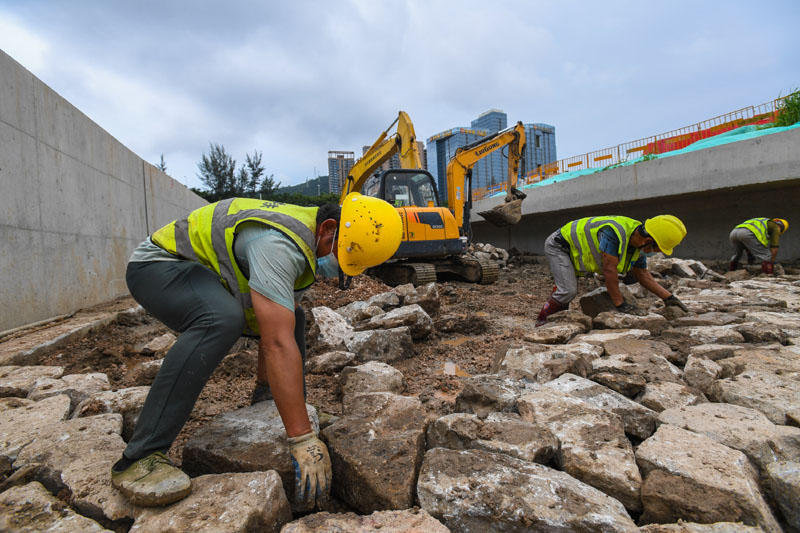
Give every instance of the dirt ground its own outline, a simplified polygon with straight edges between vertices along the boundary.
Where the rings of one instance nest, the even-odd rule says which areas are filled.
[[[521,338],[534,322],[539,310],[552,289],[552,279],[546,265],[517,262],[501,272],[496,284],[485,286],[455,281],[444,281],[439,284],[442,308],[433,318],[454,314],[456,327],[446,334],[436,330],[430,338],[415,343],[413,357],[393,364],[407,378],[407,394],[419,397],[430,415],[442,415],[451,412],[456,396],[461,389],[464,377],[487,372],[503,346]],[[100,372],[107,373],[114,390],[148,383],[138,382],[133,369],[137,364],[157,358],[160,354],[143,355],[142,347],[153,338],[171,331],[147,314],[141,315],[122,315],[111,325],[46,357],[41,363],[63,366],[66,374]],[[180,466],[184,444],[196,430],[218,414],[249,405],[255,377],[257,346],[255,339],[242,339],[221,363],[204,389],[187,423],[170,452],[172,459]],[[324,306],[336,308],[392,289],[371,277],[359,276],[353,280],[350,290],[340,291],[335,280],[317,282],[305,295],[303,305],[309,316],[311,307]],[[342,414],[338,375],[330,376],[307,374],[308,402],[322,412],[334,415]],[[445,362],[455,363],[460,372],[456,375],[444,375]],[[580,290],[590,290],[596,286],[592,280],[581,280]]]

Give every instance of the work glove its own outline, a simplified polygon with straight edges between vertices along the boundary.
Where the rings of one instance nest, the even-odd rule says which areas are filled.
[[[762,272],[768,274],[774,274],[774,263],[770,261],[762,261]]]
[[[254,405],[260,402],[273,399],[269,385],[267,382],[259,382],[257,381],[251,397],[251,404],[249,405]]]
[[[647,314],[634,304],[631,304],[623,300],[623,303],[617,306],[616,305],[616,310],[623,313],[639,316],[644,316]]]
[[[678,307],[684,311],[684,312],[688,312],[688,309],[686,305],[674,295],[671,295],[663,299],[665,306],[674,306]]]
[[[288,438],[290,445],[290,451],[293,457],[293,464],[295,472],[295,503],[305,503],[309,508],[313,508],[314,504],[325,500],[329,497],[332,475],[329,453],[324,443],[312,431],[304,435]]]

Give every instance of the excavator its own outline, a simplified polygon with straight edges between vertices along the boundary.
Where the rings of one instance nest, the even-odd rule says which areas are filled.
[[[409,283],[420,285],[437,280],[437,274],[448,273],[469,282],[491,285],[498,277],[498,267],[494,261],[468,256],[466,252],[471,238],[469,215],[472,203],[471,194],[471,170],[478,160],[508,145],[508,193],[504,204],[486,213],[479,213],[496,226],[517,223],[521,216],[521,202],[526,196],[515,188],[523,157],[525,133],[521,123],[458,149],[447,167],[447,182],[450,208],[444,206],[440,203],[434,177],[427,171],[422,169],[413,128],[408,115],[401,111],[398,117],[353,166],[342,189],[342,200],[349,192],[361,190],[363,194],[383,199],[396,207],[403,222],[403,239],[397,252],[388,262],[368,270],[370,274],[390,285]],[[389,169],[373,176],[377,168],[398,151],[402,169]],[[388,132],[395,123],[398,123],[397,133],[389,136]],[[470,191],[464,191],[465,183],[470,185]]]

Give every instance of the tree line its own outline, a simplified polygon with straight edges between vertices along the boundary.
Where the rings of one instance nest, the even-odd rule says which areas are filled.
[[[208,155],[204,153],[198,163],[198,177],[206,189],[191,188],[191,190],[208,201],[213,202],[232,197],[256,198],[304,206],[321,205],[325,203],[338,203],[338,195],[326,193],[314,198],[297,193],[278,193],[281,183],[275,181],[273,173],[268,175],[262,161],[262,152],[255,150],[252,155],[245,153],[245,161],[237,168],[236,160],[228,153],[223,145],[211,143]],[[160,167],[167,168],[162,156]]]

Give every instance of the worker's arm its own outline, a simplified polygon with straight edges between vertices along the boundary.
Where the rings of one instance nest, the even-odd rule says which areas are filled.
[[[294,337],[295,317],[294,313],[285,307],[272,301],[254,290],[251,290],[252,302],[261,335],[259,347],[258,382],[268,382],[275,402],[288,436],[293,437],[309,433],[311,428],[306,409],[303,391],[302,359]]]
[[[633,273],[637,281],[643,287],[660,298],[664,299],[668,298],[671,294],[655,280],[646,268],[633,268]]]
[[[624,303],[624,299],[619,288],[619,281],[617,269],[619,258],[604,252],[601,252],[602,264],[602,269],[605,282],[608,293],[614,305],[619,306]]]
[[[776,257],[778,253],[779,248],[777,247],[772,247],[770,248],[771,256],[771,262],[775,262]]]

